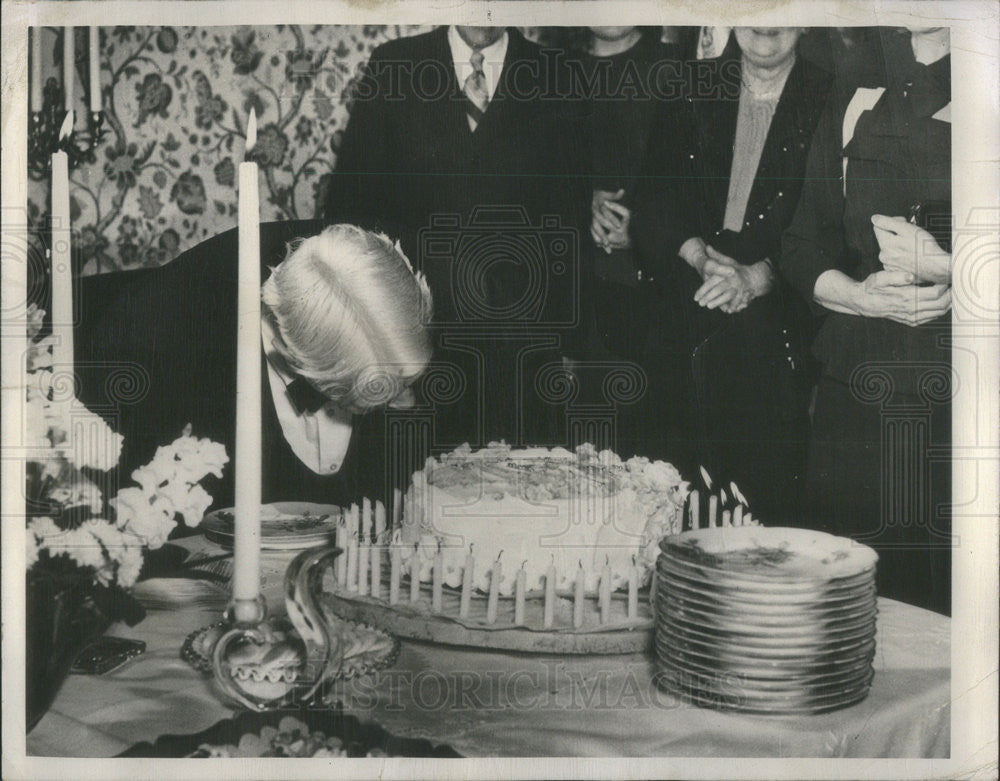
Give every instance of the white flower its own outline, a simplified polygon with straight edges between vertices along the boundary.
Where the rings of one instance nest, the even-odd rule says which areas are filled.
[[[196,484],[189,492],[187,506],[179,510],[187,526],[192,527],[199,525],[204,517],[205,512],[212,502],[212,498],[200,484]]]
[[[41,543],[44,543],[48,538],[63,534],[63,530],[59,528],[52,518],[45,516],[32,519],[28,524],[27,530],[31,534]]]
[[[140,573],[143,562],[142,547],[135,545],[128,545],[120,549],[120,557],[118,557],[118,568],[117,577],[119,585],[123,587],[128,588],[134,585]]]
[[[101,471],[107,471],[118,463],[121,453],[123,437],[113,431],[101,417],[92,413],[81,405],[74,403],[71,408],[67,405],[64,424],[69,430],[66,452],[67,458],[78,468],[86,467]]]
[[[99,540],[83,525],[78,528],[67,532],[64,544],[64,551],[68,555],[82,567],[91,567],[96,570],[104,566],[106,562],[104,552]]]
[[[39,545],[35,535],[28,533],[26,537],[25,568],[30,569],[38,559],[39,555]]]
[[[137,537],[145,544],[153,548],[161,547],[176,524],[173,520],[174,508],[167,498],[155,496],[151,499],[140,488],[124,488],[110,503],[116,511],[116,521],[119,528]]]

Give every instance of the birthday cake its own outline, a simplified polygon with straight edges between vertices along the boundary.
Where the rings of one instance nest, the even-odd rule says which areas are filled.
[[[434,559],[440,554],[446,586],[460,588],[469,556],[476,560],[472,584],[483,592],[489,588],[495,562],[500,563],[499,593],[504,596],[512,594],[519,571],[524,569],[527,591],[542,590],[547,573],[555,574],[557,590],[572,589],[582,567],[588,592],[597,588],[602,570],[610,569],[612,589],[625,586],[631,575],[647,581],[658,554],[657,543],[663,536],[679,532],[689,486],[670,463],[635,457],[624,461],[609,450],[599,452],[591,445],[581,445],[574,452],[561,448],[513,449],[501,441],[474,452],[467,444],[438,458],[429,458],[423,469],[416,472],[406,495],[401,522],[402,559],[405,565],[419,564],[422,580],[429,580]]]

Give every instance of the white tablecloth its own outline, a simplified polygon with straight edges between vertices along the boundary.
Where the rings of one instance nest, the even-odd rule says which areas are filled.
[[[604,657],[543,657],[451,648],[406,641],[394,666],[342,689],[346,709],[402,737],[417,737],[451,745],[460,754],[472,756],[948,757],[950,741],[950,620],[935,613],[880,598],[875,673],[870,696],[860,704],[832,713],[807,717],[760,717],[713,711],[680,702],[653,686],[653,660],[643,655]],[[211,681],[192,670],[178,654],[187,633],[220,619],[220,611],[195,606],[153,611],[136,627],[115,626],[110,633],[146,641],[146,654],[104,677],[70,676],[52,707],[28,737],[28,753],[37,756],[110,756],[162,734],[196,734],[234,713],[215,693]],[[266,588],[274,600],[284,558],[271,559]]]

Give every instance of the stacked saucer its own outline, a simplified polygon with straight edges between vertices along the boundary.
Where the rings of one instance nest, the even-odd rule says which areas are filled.
[[[876,612],[875,551],[849,539],[804,529],[756,527],[703,528],[663,538],[657,564],[655,634],[658,685],[699,705],[754,713],[807,714],[832,710],[856,703],[867,697],[873,675]]]

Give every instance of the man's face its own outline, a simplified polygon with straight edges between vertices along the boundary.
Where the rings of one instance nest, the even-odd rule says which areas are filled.
[[[773,68],[784,64],[793,56],[796,44],[802,32],[802,28],[760,27],[736,27],[734,33],[746,60],[756,67],[765,68]]]
[[[499,27],[457,26],[456,28],[458,33],[469,46],[475,49],[479,49],[487,47],[494,43],[502,37],[505,28]]]

